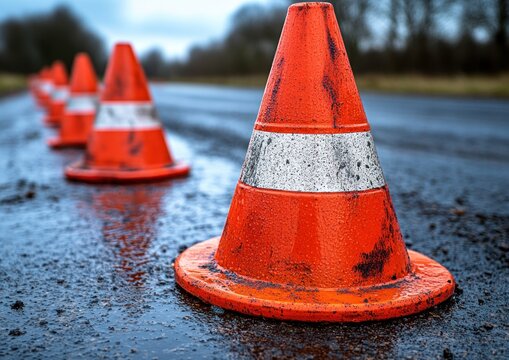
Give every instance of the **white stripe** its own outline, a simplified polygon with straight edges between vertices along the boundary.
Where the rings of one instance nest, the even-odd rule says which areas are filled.
[[[94,127],[98,129],[153,129],[160,128],[160,123],[155,108],[152,103],[148,102],[138,103],[130,103],[116,102],[114,103],[102,103],[100,104]]]
[[[371,133],[367,132],[332,134],[305,134],[277,133],[254,130],[249,146],[241,174],[240,181],[248,185],[259,188],[303,192],[343,192],[360,191],[379,188],[385,185],[385,180],[381,169]]]
[[[68,91],[67,87],[63,87],[59,86],[60,87],[54,87],[51,93],[51,99],[54,101],[64,101],[67,99],[68,95]]]
[[[47,94],[50,94],[53,88],[52,82],[48,80],[42,80],[40,84],[40,87],[41,91]]]
[[[71,95],[67,102],[66,106],[66,110],[71,113],[86,113],[95,112],[97,105],[97,96],[91,95]]]

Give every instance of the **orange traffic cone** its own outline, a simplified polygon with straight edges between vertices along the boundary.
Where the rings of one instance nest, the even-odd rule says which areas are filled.
[[[80,53],[76,55],[73,66],[70,88],[70,96],[65,107],[63,118],[60,125],[59,136],[48,141],[48,145],[53,148],[70,147],[85,147],[88,136],[93,126],[97,102],[97,78],[88,54]]]
[[[104,88],[101,95],[100,105],[93,129],[87,144],[87,149],[85,159],[68,167],[65,172],[66,176],[70,179],[91,182],[121,182],[157,180],[179,176],[187,175],[191,169],[188,165],[174,161],[165,140],[164,132],[157,116],[143,71],[130,45],[125,43],[116,44],[106,71]]]
[[[290,7],[237,187],[231,205],[222,236],[198,244],[184,251],[175,262],[176,281],[185,290],[207,302],[242,313],[286,320],[352,322],[385,319],[416,313],[444,301],[452,295],[455,286],[453,277],[444,267],[426,256],[406,249],[358,92],[332,6],[326,3],[300,3]]]
[[[37,103],[43,108],[47,110],[49,109],[50,97],[53,87],[53,83],[51,74],[51,70],[47,67],[45,67],[41,70],[39,80],[37,84]]]
[[[68,95],[68,79],[64,64],[60,61],[55,61],[51,69],[53,83],[52,83],[53,87],[50,94],[48,113],[43,122],[48,126],[53,127],[59,126],[63,116],[66,102]]]

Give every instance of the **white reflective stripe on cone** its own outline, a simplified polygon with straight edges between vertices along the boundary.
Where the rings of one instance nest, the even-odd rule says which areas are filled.
[[[51,99],[54,101],[64,101],[67,99],[68,95],[68,91],[67,87],[54,87],[51,93]]]
[[[52,89],[53,89],[53,85],[52,85],[51,81],[46,80],[42,80],[40,86],[41,91],[42,91],[47,94],[51,93]]]
[[[374,145],[372,136],[370,132],[345,133],[337,134],[305,134],[277,133],[254,130],[249,146],[241,174],[240,181],[248,185],[258,188],[303,192],[342,192],[361,191],[383,187],[386,184]]]
[[[123,102],[107,103],[100,103],[94,126],[97,129],[109,130],[110,129],[153,129],[160,128],[160,123],[155,108],[152,103],[148,102],[144,103],[131,103]]]
[[[86,113],[95,112],[97,105],[98,100],[96,95],[71,95],[66,104],[66,111],[74,113]]]

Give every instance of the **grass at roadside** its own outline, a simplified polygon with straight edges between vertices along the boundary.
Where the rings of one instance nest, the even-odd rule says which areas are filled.
[[[427,77],[420,75],[362,75],[356,76],[356,81],[359,88],[366,91],[376,91],[390,93],[447,96],[497,97],[509,99],[509,73],[497,76],[466,76],[444,77]],[[249,76],[221,77],[202,77],[180,78],[173,81],[252,87],[265,87],[266,75],[251,75]],[[26,77],[19,75],[0,73],[0,96],[15,92],[26,88]]]
[[[427,77],[419,75],[362,75],[356,76],[357,85],[361,90],[405,94],[414,94],[452,96],[490,97],[505,98],[509,98],[509,73],[497,76],[466,76],[444,77]],[[257,87],[264,86],[266,81],[266,76],[258,75],[259,76],[231,77],[208,77],[186,78],[178,79],[178,81],[198,83],[205,83],[223,85]]]
[[[462,96],[473,96],[488,97],[509,98],[509,74],[497,76],[476,76],[468,77],[464,76],[450,77],[435,77],[431,78],[420,76],[381,76],[369,75],[357,77],[357,83],[360,89],[386,92],[437,95]]]
[[[247,75],[245,76],[220,76],[198,77],[185,77],[172,79],[171,82],[177,82],[194,83],[201,84],[224,85],[231,86],[254,87],[264,87],[268,76],[262,75]]]
[[[26,78],[20,75],[8,74],[0,73],[0,96],[8,94],[24,89],[26,86]]]

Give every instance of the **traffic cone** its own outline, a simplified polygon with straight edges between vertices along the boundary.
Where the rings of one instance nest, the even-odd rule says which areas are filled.
[[[84,53],[80,53],[76,55],[73,66],[70,88],[70,95],[65,107],[64,114],[59,131],[59,136],[48,141],[48,145],[53,148],[72,147],[85,147],[88,136],[93,126],[97,103],[97,78],[90,59],[88,55]]]
[[[52,91],[53,87],[53,83],[51,74],[51,70],[47,67],[45,67],[41,70],[39,80],[37,86],[37,103],[44,109],[48,110],[50,101],[50,95]]]
[[[104,88],[101,94],[100,105],[92,131],[87,144],[85,159],[67,167],[65,174],[70,179],[88,182],[121,182],[157,180],[179,176],[187,175],[191,169],[188,165],[174,161],[166,142],[163,129],[157,116],[143,71],[130,45],[126,43],[121,43],[116,45],[112,54],[106,71]]]
[[[53,87],[51,91],[50,96],[47,116],[45,117],[44,122],[47,126],[54,127],[58,127],[62,119],[64,113],[65,105],[68,95],[68,79],[64,64],[60,60],[53,63],[51,70]]]
[[[356,322],[400,317],[421,311],[446,300],[453,294],[455,283],[452,275],[436,261],[414,251],[407,251],[403,239],[350,66],[332,5],[325,3],[301,3],[290,6],[244,163],[222,235],[190,247],[179,256],[175,263],[176,281],[182,288],[205,301],[224,308],[247,314],[287,320],[343,322]]]

